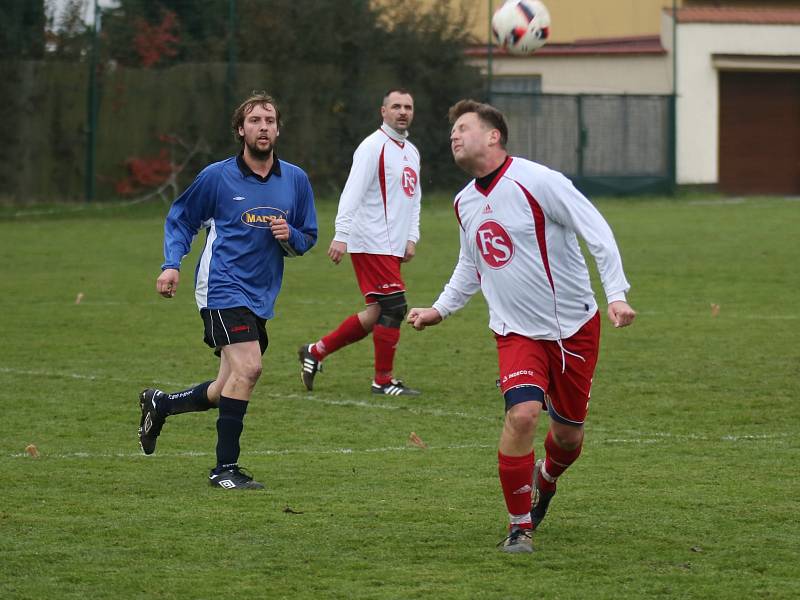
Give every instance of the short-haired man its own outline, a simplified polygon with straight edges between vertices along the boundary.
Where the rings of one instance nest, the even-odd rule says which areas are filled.
[[[139,396],[141,412],[139,439],[144,454],[152,454],[166,418],[171,415],[218,407],[216,465],[209,474],[210,485],[227,489],[260,489],[264,487],[238,466],[239,442],[248,403],[262,369],[262,356],[268,345],[266,321],[273,317],[273,307],[282,284],[284,257],[302,255],[316,243],[317,225],[313,194],[307,175],[301,168],[277,158],[275,148],[281,125],[281,113],[274,99],[265,93],[255,93],[235,110],[232,120],[233,133],[243,149],[238,155],[207,166],[173,204],[166,218],[162,272],[155,283],[158,294],[171,299],[177,291],[182,258],[189,252],[192,239],[202,227],[206,230],[206,241],[196,269],[195,297],[204,325],[204,341],[221,358],[217,378],[172,394],[148,387]]]
[[[349,253],[360,289],[365,298],[366,308],[356,314],[350,315],[333,330],[314,343],[301,346],[298,353],[301,364],[301,378],[307,389],[312,390],[315,376],[320,369],[323,359],[345,346],[363,339],[371,332],[374,346],[374,376],[371,388],[372,393],[386,395],[419,395],[419,391],[409,388],[393,376],[394,358],[400,335],[400,328],[406,313],[405,284],[401,276],[401,264],[414,258],[418,239],[421,191],[420,180],[420,153],[408,139],[408,130],[414,118],[413,96],[405,89],[392,89],[385,94],[381,108],[382,125],[359,145],[354,154],[352,167],[340,199],[335,225],[335,235],[327,254],[338,265],[345,253]]]
[[[599,349],[600,319],[587,268],[577,238],[583,238],[597,265],[608,303],[607,315],[616,328],[631,325],[636,313],[625,301],[629,287],[611,229],[597,210],[562,174],[530,161],[506,154],[508,130],[503,114],[490,105],[464,99],[450,108],[451,148],[456,164],[475,178],[455,197],[454,207],[459,226],[461,247],[458,262],[443,292],[431,308],[412,308],[407,321],[419,330],[437,323],[466,304],[479,289],[488,303],[490,328],[495,334],[499,361],[500,387],[504,397],[506,412],[498,450],[499,476],[510,520],[508,537],[500,544],[505,552],[532,552],[531,533],[543,520],[561,474],[578,459],[582,447],[592,379]],[[533,441],[541,409],[548,411],[551,423],[544,444],[545,460],[534,461]]]

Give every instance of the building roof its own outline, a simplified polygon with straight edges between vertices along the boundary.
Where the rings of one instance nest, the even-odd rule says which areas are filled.
[[[677,22],[682,23],[715,23],[738,24],[756,24],[760,25],[769,24],[792,25],[800,24],[800,8],[754,8],[698,6],[696,7],[685,7],[677,9]],[[672,13],[671,9],[666,9],[668,14]]]
[[[660,36],[656,35],[636,36],[577,40],[571,43],[548,43],[535,53],[536,57],[555,56],[600,55],[618,55],[665,54],[666,50],[661,46]],[[488,54],[488,47],[484,44],[471,47],[466,50],[467,56],[480,57]],[[516,57],[495,45],[492,49],[493,54],[500,56]],[[519,58],[526,58],[524,55]]]

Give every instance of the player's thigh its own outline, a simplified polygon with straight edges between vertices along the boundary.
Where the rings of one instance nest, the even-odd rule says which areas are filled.
[[[219,356],[222,348],[228,345],[245,342],[257,341],[259,345],[261,354],[265,353],[269,342],[266,330],[266,320],[259,317],[246,307],[234,307],[221,309],[201,309],[201,317],[204,323],[204,340],[207,345],[215,349],[215,354]]]
[[[552,343],[548,348],[550,363],[549,413],[552,419],[567,426],[579,427],[583,425],[588,412],[593,378],[599,350],[599,342],[600,324],[598,313],[574,335],[562,342],[564,353],[558,344]]]
[[[232,375],[244,376],[250,378],[256,378],[260,376],[262,365],[262,356],[259,343],[258,341],[246,341],[227,345],[222,347],[222,359],[226,362],[229,369],[229,377]]]
[[[401,262],[399,257],[388,255],[380,255],[360,253],[355,253],[350,255],[360,290],[370,304],[370,295],[385,295],[405,291],[405,284],[402,278],[400,268]]]
[[[548,357],[539,340],[535,340],[516,334],[503,335],[495,335],[498,354],[499,380],[499,387],[507,402],[506,410],[510,409],[509,400],[511,405],[541,398],[547,392],[549,385]]]

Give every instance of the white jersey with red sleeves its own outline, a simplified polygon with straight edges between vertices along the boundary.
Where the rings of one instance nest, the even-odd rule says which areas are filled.
[[[419,236],[419,225],[421,190],[420,181],[420,154],[416,147],[406,139],[407,135],[398,133],[384,123],[378,130],[363,140],[354,153],[352,167],[340,199],[335,225],[335,241],[346,242],[348,253],[361,253],[404,256],[408,240],[417,243]]]
[[[515,333],[536,339],[557,340],[571,337],[595,314],[597,306],[591,286],[589,273],[576,236],[582,237],[596,262],[608,301],[623,300],[630,287],[624,275],[620,254],[610,228],[598,211],[563,175],[539,164],[517,157],[509,157],[486,190],[481,189],[473,179],[457,196],[453,205],[460,225],[461,248],[458,262],[450,279],[434,306],[444,317],[464,306],[472,295],[481,290],[488,304],[491,330],[502,335]]]

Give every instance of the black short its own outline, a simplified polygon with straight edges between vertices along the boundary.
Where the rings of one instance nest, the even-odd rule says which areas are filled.
[[[222,347],[231,344],[258,340],[262,356],[268,347],[268,338],[265,325],[266,321],[253,313],[250,309],[243,307],[222,309],[201,309],[201,314],[204,324],[204,340],[207,345],[215,349],[215,354],[219,357]]]

